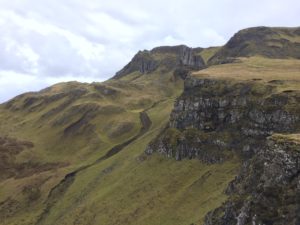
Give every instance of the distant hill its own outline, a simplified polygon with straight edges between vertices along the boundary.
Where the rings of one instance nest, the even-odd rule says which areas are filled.
[[[220,64],[230,62],[232,58],[241,57],[248,57],[257,55],[266,57],[271,58],[293,58],[300,59],[300,27],[294,28],[282,28],[260,27],[255,27],[242,30],[238,32],[209,60],[209,64]]]

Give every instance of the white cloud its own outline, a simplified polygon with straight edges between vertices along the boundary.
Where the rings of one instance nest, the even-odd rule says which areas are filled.
[[[0,82],[0,102],[24,91],[37,90],[53,83],[70,80],[102,80],[107,79],[128,62],[139,49],[148,49],[161,45],[171,45],[184,44],[194,47],[205,47],[224,44],[237,30],[247,27],[263,25],[268,26],[299,26],[300,16],[300,4],[298,0],[262,0],[258,1],[218,0],[148,0],[111,0],[107,1],[103,0],[96,1],[90,0],[43,0],[39,1],[29,0],[0,0],[0,69],[1,73]]]
[[[26,92],[38,91],[56,83],[68,81],[75,81],[86,82],[90,83],[94,81],[98,81],[99,82],[104,80],[96,79],[92,77],[86,76],[77,76],[67,75],[69,76],[56,77],[46,76],[41,79],[35,75],[23,73],[19,73],[12,71],[6,71],[0,70],[0,102],[4,102],[13,97],[17,94],[16,93],[20,94]]]
[[[35,76],[29,74],[25,74],[19,73],[12,71],[0,71],[0,102],[4,102],[13,97],[17,94],[20,94],[24,92],[34,91],[38,91],[40,88],[45,86],[45,84],[41,84],[40,80]]]

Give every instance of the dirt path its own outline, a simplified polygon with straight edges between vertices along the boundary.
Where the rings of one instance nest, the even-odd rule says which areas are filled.
[[[152,124],[152,123],[147,113],[147,111],[153,108],[162,101],[160,101],[155,103],[151,106],[140,113],[139,117],[142,125],[138,134],[126,141],[113,147],[108,151],[107,151],[105,155],[98,159],[94,162],[85,166],[79,168],[65,175],[64,179],[61,180],[56,186],[52,188],[45,203],[46,205],[42,213],[37,220],[36,225],[42,225],[46,218],[47,218],[50,211],[56,204],[65,194],[69,188],[75,180],[77,173],[89,168],[113,156],[121,151],[130,144],[142,136],[147,132],[148,132]]]

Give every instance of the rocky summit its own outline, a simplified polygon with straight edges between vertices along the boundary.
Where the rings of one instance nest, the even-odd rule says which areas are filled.
[[[198,70],[205,67],[205,64],[200,54],[203,48],[190,48],[184,45],[178,46],[169,46],[159,47],[155,48],[150,51],[145,50],[143,51],[139,51],[133,58],[130,63],[126,65],[123,69],[116,73],[115,78],[119,78],[127,75],[134,72],[138,72],[142,74],[150,73],[160,69],[162,73],[165,73],[172,70],[183,70],[186,68]]]
[[[184,45],[159,47],[149,50],[139,51],[128,64],[111,79],[101,83],[88,83],[70,82],[57,84],[38,92],[23,93],[0,106],[0,225],[51,225],[56,224],[99,225],[300,225],[300,28],[284,28],[256,27],[238,31],[224,46],[205,48],[191,48]]]

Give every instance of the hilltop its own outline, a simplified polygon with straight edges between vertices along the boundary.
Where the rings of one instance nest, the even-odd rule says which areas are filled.
[[[201,48],[190,48],[184,45],[177,46],[167,46],[159,47],[155,48],[150,51],[146,50],[138,52],[128,64],[116,74],[113,78],[117,79],[132,73],[134,72],[138,72],[141,74],[147,74],[155,71],[162,74],[167,73],[171,71],[176,71],[180,76],[185,74],[181,74],[188,70],[197,70],[201,69],[205,67],[205,63],[200,54],[205,49]]]
[[[269,58],[281,58],[279,59],[291,58],[300,59],[300,28],[282,28],[260,27],[255,27],[242,30],[236,33],[209,61],[210,64],[219,64],[229,62],[232,58],[241,57],[248,57],[257,55]]]

